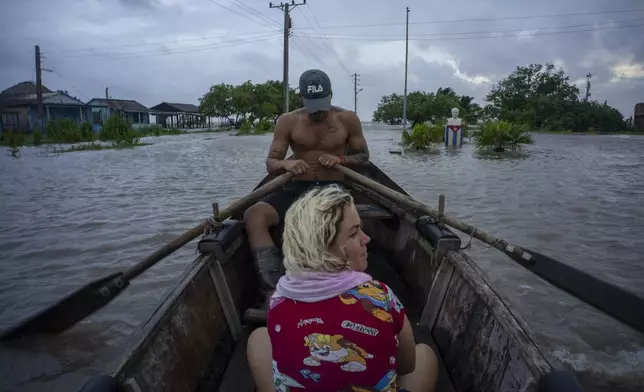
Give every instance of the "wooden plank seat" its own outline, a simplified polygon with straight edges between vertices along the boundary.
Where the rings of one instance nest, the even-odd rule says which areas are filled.
[[[389,211],[383,207],[378,205],[372,204],[356,204],[356,208],[362,220],[363,219],[392,219],[396,217]]]

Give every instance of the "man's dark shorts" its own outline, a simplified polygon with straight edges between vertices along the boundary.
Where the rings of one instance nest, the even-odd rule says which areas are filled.
[[[344,188],[343,183],[338,181],[308,181],[298,180],[285,184],[282,188],[267,196],[261,200],[275,208],[280,219],[280,227],[282,223],[286,212],[293,202],[309,190],[315,187],[323,187],[332,184],[336,184]]]

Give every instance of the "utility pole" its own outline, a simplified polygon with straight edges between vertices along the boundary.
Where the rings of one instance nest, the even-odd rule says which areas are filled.
[[[352,75],[354,79],[354,111],[357,115],[357,94],[363,90],[361,87],[358,91],[358,76],[360,76],[356,73],[355,73]]]
[[[284,113],[289,112],[289,81],[288,83],[289,75],[289,37],[291,25],[290,11],[300,5],[306,5],[306,0],[301,3],[295,3],[295,0],[291,0],[291,3],[281,3],[278,5],[269,2],[269,8],[280,8],[284,13],[284,25],[283,29],[284,31],[283,44],[284,48],[283,67],[284,111]]]
[[[406,14],[405,43],[405,69],[404,86],[403,109],[403,131],[405,131],[407,126],[407,88],[408,76],[407,78],[408,70],[408,39],[409,17],[410,8],[406,6]]]
[[[35,45],[35,57],[36,79],[37,101],[38,114],[38,118],[40,123],[41,134],[45,133],[44,132],[44,123],[43,119],[44,115],[44,110],[42,90],[41,67],[41,58],[40,49],[39,45]]]
[[[591,87],[591,83],[590,80],[592,76],[591,72],[586,75],[587,80],[585,98],[586,103],[591,95],[590,91]]]

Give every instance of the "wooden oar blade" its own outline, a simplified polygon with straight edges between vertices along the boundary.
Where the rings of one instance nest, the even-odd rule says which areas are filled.
[[[0,334],[0,341],[7,341],[40,334],[54,334],[63,331],[107,304],[128,286],[130,282],[121,279],[122,271],[96,280],[75,291],[48,308],[27,318],[18,325]]]
[[[644,299],[616,285],[609,283],[583,271],[577,269],[552,258],[531,250],[523,249],[532,255],[529,261],[513,253],[505,252],[515,261],[550,283],[595,307],[641,332],[644,332]]]

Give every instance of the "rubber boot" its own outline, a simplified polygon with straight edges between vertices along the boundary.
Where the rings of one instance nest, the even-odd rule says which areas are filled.
[[[284,273],[284,269],[280,250],[277,247],[273,246],[255,250],[253,255],[258,269],[258,275],[260,286],[260,292],[264,298],[263,301],[262,309],[267,310],[270,298],[275,290],[278,281]]]

